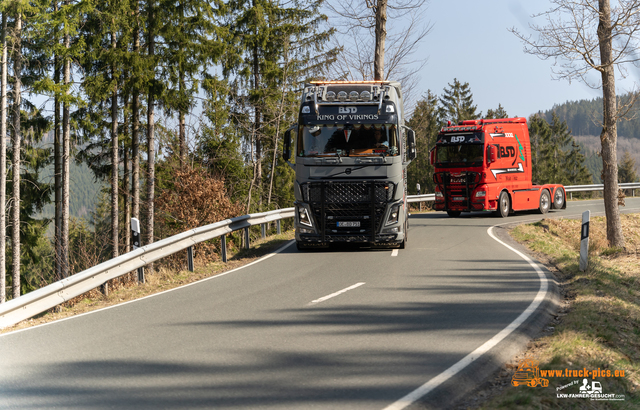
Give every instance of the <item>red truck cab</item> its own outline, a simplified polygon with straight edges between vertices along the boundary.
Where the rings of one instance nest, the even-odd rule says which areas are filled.
[[[451,217],[458,217],[461,212],[482,211],[493,211],[496,215],[507,217],[511,212],[537,209],[543,214],[552,209],[566,208],[566,194],[562,185],[556,184],[533,185],[532,178],[531,150],[528,129],[525,117],[517,118],[468,120],[442,128],[437,138],[435,147],[430,151],[430,163],[434,165],[435,199],[435,210],[446,211]]]

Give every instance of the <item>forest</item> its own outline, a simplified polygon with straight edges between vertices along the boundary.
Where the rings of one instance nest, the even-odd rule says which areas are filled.
[[[131,250],[129,222],[133,216],[141,221],[143,244],[234,216],[293,206],[293,174],[281,157],[283,131],[296,121],[300,89],[311,79],[370,79],[373,67],[359,72],[348,69],[337,57],[345,50],[334,41],[335,29],[327,26],[320,2],[310,0],[288,3],[261,1],[202,2],[197,0],[173,1],[31,1],[17,0],[2,3],[2,108],[0,182],[1,228],[7,233],[0,246],[0,303]],[[483,114],[477,110],[468,84],[455,79],[438,95],[428,91],[414,105],[408,125],[416,131],[419,157],[409,166],[409,194],[415,194],[418,181],[426,192],[433,192],[432,170],[427,155],[441,126],[450,120],[509,117],[501,105]],[[567,121],[559,114],[549,117],[543,113],[529,117],[536,183],[591,184],[583,153],[574,139]],[[411,76],[388,70],[384,74],[402,80],[407,92],[411,91]],[[84,187],[94,180],[94,196]]]

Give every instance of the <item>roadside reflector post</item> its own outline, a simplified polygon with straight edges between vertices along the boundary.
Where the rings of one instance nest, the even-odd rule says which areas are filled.
[[[191,246],[187,248],[187,263],[188,269],[189,271],[194,272],[193,253],[193,246]]]
[[[259,225],[261,226],[261,235],[262,239],[265,239],[266,237],[266,225],[264,224]]]
[[[277,234],[281,234],[281,220],[277,220],[276,222],[277,228]]]
[[[132,246],[134,250],[139,248],[141,246],[140,223],[137,218],[131,218],[131,236]],[[137,268],[138,278],[138,283],[145,283],[144,267]]]
[[[222,260],[225,264],[227,261],[227,250],[226,235],[223,234],[221,237],[221,248]]]
[[[250,247],[250,234],[248,226],[247,228],[244,228],[244,245],[245,249],[249,249]]]
[[[588,264],[589,233],[590,213],[589,209],[582,214],[581,235],[580,257],[579,264],[579,269],[584,272],[587,270]]]

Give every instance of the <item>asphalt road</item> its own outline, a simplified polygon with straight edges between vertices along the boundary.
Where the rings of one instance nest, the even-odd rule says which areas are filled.
[[[183,409],[188,408],[251,409],[385,409],[426,383],[430,382],[485,344],[522,314],[541,290],[540,276],[526,260],[487,235],[488,228],[501,223],[540,219],[539,215],[528,213],[502,219],[478,212],[451,219],[443,213],[412,215],[408,247],[401,251],[364,249],[299,253],[292,243],[278,253],[255,264],[183,288],[97,312],[22,331],[0,335],[0,409],[64,408],[69,409]],[[549,217],[575,216],[589,208],[593,215],[602,212],[602,201],[569,202],[567,210],[550,212]],[[441,402],[444,386],[464,385],[462,371],[418,400],[427,405]],[[496,360],[510,343],[509,335],[480,358]],[[625,211],[640,212],[640,199],[628,198]]]

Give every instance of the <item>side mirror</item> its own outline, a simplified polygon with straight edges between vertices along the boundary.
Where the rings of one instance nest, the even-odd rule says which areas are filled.
[[[410,161],[416,158],[417,151],[416,148],[415,133],[413,129],[407,128],[407,157]]]
[[[429,157],[430,165],[433,166],[435,165],[436,159],[436,147],[434,147],[430,150],[429,155]]]
[[[283,151],[282,155],[284,160],[288,162],[291,157],[291,144],[292,134],[295,129],[296,129],[296,125],[292,126],[284,132],[283,145]]]
[[[498,154],[497,153],[497,147],[494,145],[489,145],[487,148],[487,165],[492,164],[490,163],[496,162]]]

